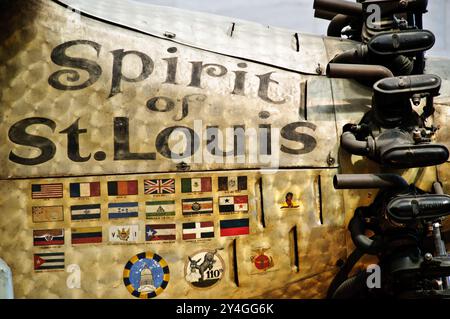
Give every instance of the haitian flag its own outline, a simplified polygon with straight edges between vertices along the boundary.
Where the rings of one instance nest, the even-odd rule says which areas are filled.
[[[248,235],[249,233],[249,218],[244,218],[240,219],[220,220],[220,236],[222,237],[231,236]]]

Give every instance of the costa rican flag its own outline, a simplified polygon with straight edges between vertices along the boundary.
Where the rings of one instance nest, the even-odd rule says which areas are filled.
[[[147,179],[149,180],[144,180],[144,194],[171,194],[175,193],[175,180],[173,179]]]

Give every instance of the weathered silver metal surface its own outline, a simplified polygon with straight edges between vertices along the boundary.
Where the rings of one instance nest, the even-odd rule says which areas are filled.
[[[87,16],[81,16],[54,1],[38,0],[15,0],[13,13],[0,20],[2,31],[0,35],[0,121],[0,167],[0,234],[1,256],[13,269],[16,296],[22,298],[132,298],[123,283],[123,267],[132,255],[146,251],[157,253],[169,263],[170,284],[158,298],[323,298],[332,277],[337,271],[336,260],[345,258],[353,248],[345,228],[356,207],[370,204],[376,196],[375,190],[334,191],[332,179],[336,173],[376,173],[380,167],[368,160],[339,151],[339,138],[344,124],[358,121],[370,108],[372,91],[353,80],[329,79],[323,75],[327,60],[354,46],[354,42],[300,35],[298,44],[292,32],[263,27],[254,24],[152,6],[125,6],[118,1],[62,1],[70,5],[79,4]],[[248,135],[244,149],[246,161],[239,163],[233,153],[223,163],[183,159],[188,172],[182,172],[180,163],[164,157],[164,145],[179,153],[184,147],[177,148],[178,137],[156,142],[166,128],[177,126],[195,129],[197,124],[203,132],[208,125],[223,129],[241,125],[249,132],[270,126],[272,136],[280,137],[280,144],[271,151],[284,149],[276,162],[263,162],[263,155],[254,162],[248,161],[251,147],[258,144],[257,135]],[[187,258],[201,249],[219,250],[226,270],[219,284],[205,290],[193,288],[185,279],[184,269]],[[176,215],[169,220],[177,225],[175,241],[167,243],[146,242],[144,234],[146,200],[176,200]],[[235,216],[249,216],[250,234],[245,236],[220,237],[220,220],[231,218],[218,213],[220,195],[248,195],[249,211]],[[81,287],[74,289],[67,287],[67,272],[33,272],[33,253],[65,251],[66,265],[75,264],[81,268]],[[182,222],[214,221],[215,238],[191,243],[182,239]],[[135,244],[113,245],[107,239],[109,225],[137,224],[141,231]],[[67,237],[63,246],[42,249],[33,246],[33,230],[63,228]],[[79,226],[101,226],[104,240],[100,245],[71,245],[72,228]],[[213,213],[207,217],[187,217],[182,214],[182,198],[212,197]],[[397,171],[408,181],[427,191],[437,178],[435,167]],[[139,202],[139,216],[121,221],[108,220],[108,202]],[[71,205],[100,203],[102,215],[99,221],[71,222]],[[443,63],[431,63],[430,70],[444,77],[443,95],[437,99],[436,123],[447,122],[448,81]],[[144,195],[144,179],[174,178],[177,191],[170,195]],[[69,183],[101,182],[101,196],[81,199],[69,197]],[[63,206],[64,221],[38,222],[32,220],[32,206]],[[213,190],[194,194],[180,193],[181,178],[211,177]],[[32,199],[31,184],[63,183],[63,198]],[[137,180],[138,195],[108,196],[107,181]],[[226,192],[218,190],[218,176],[247,176],[248,188],[244,191]],[[266,271],[257,272],[251,258],[256,249],[269,249],[275,265]],[[26,162],[50,151],[41,147],[49,141],[56,147],[55,155],[41,163]],[[448,164],[438,167],[439,177],[448,193]],[[288,192],[292,192],[299,207],[282,208]],[[91,18],[100,15],[102,19],[131,27],[140,33]],[[78,40],[68,48],[65,56],[54,48]],[[143,68],[143,62],[152,69],[146,77],[137,79]],[[70,86],[83,84],[87,79],[93,80],[85,88],[74,90]],[[123,134],[127,121],[114,122],[118,117],[129,120],[129,134]],[[437,140],[448,141],[447,131],[441,130]],[[123,61],[116,56],[127,53]],[[36,140],[33,134],[47,139]],[[35,123],[21,126],[16,123]]]
[[[57,146],[54,156],[42,163],[25,165],[5,156],[0,159],[1,178],[177,171],[179,162],[187,162],[191,170],[248,168],[307,167],[334,167],[338,164],[328,165],[328,154],[337,154],[337,141],[336,128],[331,103],[324,114],[321,98],[330,90],[327,80],[322,80],[326,89],[318,88],[306,98],[306,82],[311,77],[192,48],[153,37],[140,34],[77,15],[53,2],[33,1],[35,18],[20,22],[22,26],[15,30],[1,52],[0,59],[7,62],[1,66],[0,80],[2,99],[9,106],[0,110],[3,125],[0,129],[1,152],[24,158],[38,157],[40,152],[36,147],[22,146],[12,138],[11,126],[24,120],[39,117],[55,123],[53,128],[46,124],[27,125],[26,133],[44,137]],[[230,156],[213,156],[206,148],[206,126],[216,126],[225,133],[237,125],[244,127],[246,135],[243,160]],[[57,46],[73,41],[92,41],[75,44],[67,48],[67,55],[101,67],[99,78],[84,89],[58,89],[49,80],[70,87],[82,84],[90,78],[85,69],[56,65],[51,56]],[[180,135],[163,133],[164,129],[177,126],[195,130],[202,145],[193,156],[174,161],[165,157],[160,148],[166,145],[178,154],[185,151],[185,144],[179,142]],[[118,50],[141,52],[153,61],[153,72],[143,81],[126,81],[127,77],[134,80],[142,69],[142,63],[135,53],[123,58],[121,81],[115,94],[111,94],[114,82],[118,77],[113,75],[114,68],[112,51]],[[117,156],[114,143],[118,138],[114,132],[114,118],[127,118],[129,122],[129,153],[147,153],[138,159],[126,160]],[[75,161],[68,158],[68,130],[73,125],[78,125],[79,130],[88,130],[79,134],[79,156],[87,160]],[[271,125],[273,157],[266,157],[258,146],[260,125]],[[168,80],[168,59],[176,59],[176,74]],[[226,143],[218,144],[223,151],[233,148],[233,138],[225,134]],[[243,72],[244,80],[238,85],[236,72]],[[66,74],[57,73],[70,71],[80,78],[75,80]],[[13,42],[14,36],[26,37],[27,41]],[[168,143],[158,148],[158,136]],[[147,106],[156,98],[160,99],[151,107]],[[320,51],[322,46],[307,45]],[[195,73],[194,64],[202,68]],[[252,158],[252,150],[256,151],[257,158]],[[16,57],[8,56],[16,50]],[[94,45],[99,45],[97,54]]]
[[[80,0],[63,0],[61,2],[84,13],[137,30],[163,38],[168,38],[174,42],[239,58],[257,61],[279,67],[310,74],[316,74],[318,64],[325,66],[328,61],[326,56],[322,37],[299,33],[295,31],[266,26],[256,23],[214,15],[141,3],[128,0],[102,0],[98,1]]]
[[[16,298],[133,298],[123,284],[122,271],[129,258],[143,251],[151,251],[163,257],[169,264],[171,277],[167,289],[158,297],[167,298],[243,298],[262,296],[268,297],[315,298],[323,297],[326,291],[326,283],[312,287],[315,278],[330,279],[330,275],[338,270],[336,262],[346,256],[344,220],[341,195],[332,188],[332,179],[337,169],[321,170],[282,170],[275,174],[256,171],[227,172],[227,175],[245,175],[248,179],[248,190],[240,193],[249,195],[249,212],[241,215],[250,217],[250,236],[219,237],[219,221],[225,217],[218,213],[218,196],[224,196],[224,192],[217,192],[217,176],[223,176],[223,172],[198,173],[196,177],[211,176],[213,193],[202,193],[201,197],[210,196],[214,197],[214,212],[211,217],[186,217],[181,214],[180,199],[187,196],[179,193],[164,196],[139,194],[120,199],[107,196],[106,181],[137,179],[141,188],[144,179],[175,177],[177,189],[181,178],[192,177],[192,173],[184,173],[157,175],[146,175],[114,176],[4,181],[0,181],[0,192],[5,195],[0,198],[0,206],[13,213],[0,215],[0,229],[2,256],[14,271],[14,283]],[[193,289],[184,278],[184,268],[187,258],[200,249],[215,249],[223,248],[220,252],[226,267],[223,279],[216,286],[206,289]],[[145,219],[145,200],[175,199],[177,205],[175,218],[156,223],[173,222],[177,224],[177,240],[171,243],[145,242],[144,225],[152,222]],[[139,225],[140,233],[136,244],[120,245],[108,243],[108,227],[119,224],[107,217],[107,203],[113,201],[139,201],[139,217],[124,221],[120,221],[119,225],[130,224]],[[65,265],[77,264],[81,271],[80,289],[69,289],[65,282],[70,274],[63,271],[35,273],[33,269],[33,253],[65,251]],[[211,240],[192,242],[182,240],[181,223],[204,220],[214,220],[216,236]],[[33,246],[32,229],[65,228],[65,244],[59,247],[41,248]],[[104,239],[102,244],[72,245],[70,239],[72,227],[102,226]],[[72,222],[70,216],[70,206],[74,204],[84,204],[102,203],[102,215],[100,221]],[[64,205],[64,221],[54,222],[34,223],[31,217],[31,207],[41,205]],[[76,199],[68,197],[69,182],[101,181],[101,198]],[[30,184],[49,183],[64,183],[64,197],[60,199],[36,200],[30,198]],[[269,248],[274,262],[274,268],[265,272],[256,272],[251,260],[252,252],[260,247]],[[281,209],[286,192],[294,192],[299,208]],[[233,263],[233,243],[236,239],[236,267]],[[320,199],[323,204],[322,223],[319,208]],[[297,243],[293,242],[293,232],[297,230]],[[262,196],[259,191],[260,183],[265,191]],[[296,252],[299,262],[295,264]],[[234,274],[238,275],[238,285]],[[321,192],[319,192],[319,175]],[[262,201],[264,212],[262,216]]]

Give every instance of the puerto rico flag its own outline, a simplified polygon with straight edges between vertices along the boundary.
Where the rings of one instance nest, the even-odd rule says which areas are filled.
[[[147,179],[149,180],[144,180],[144,194],[171,194],[175,193],[175,179]]]
[[[175,240],[176,238],[176,224],[150,224],[145,226],[145,230],[146,234],[145,235],[146,241],[154,241]]]

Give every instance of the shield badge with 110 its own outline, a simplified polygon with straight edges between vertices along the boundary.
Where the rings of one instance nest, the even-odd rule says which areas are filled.
[[[127,289],[133,296],[146,299],[155,297],[163,292],[167,286],[170,278],[169,268],[167,262],[159,255],[149,252],[143,252],[132,257],[125,266],[123,277],[124,283]]]
[[[219,248],[214,250],[206,250],[200,251],[188,257],[185,266],[185,280],[191,285],[196,288],[209,288],[215,285],[222,279],[224,272],[224,262],[222,258],[218,253]]]

